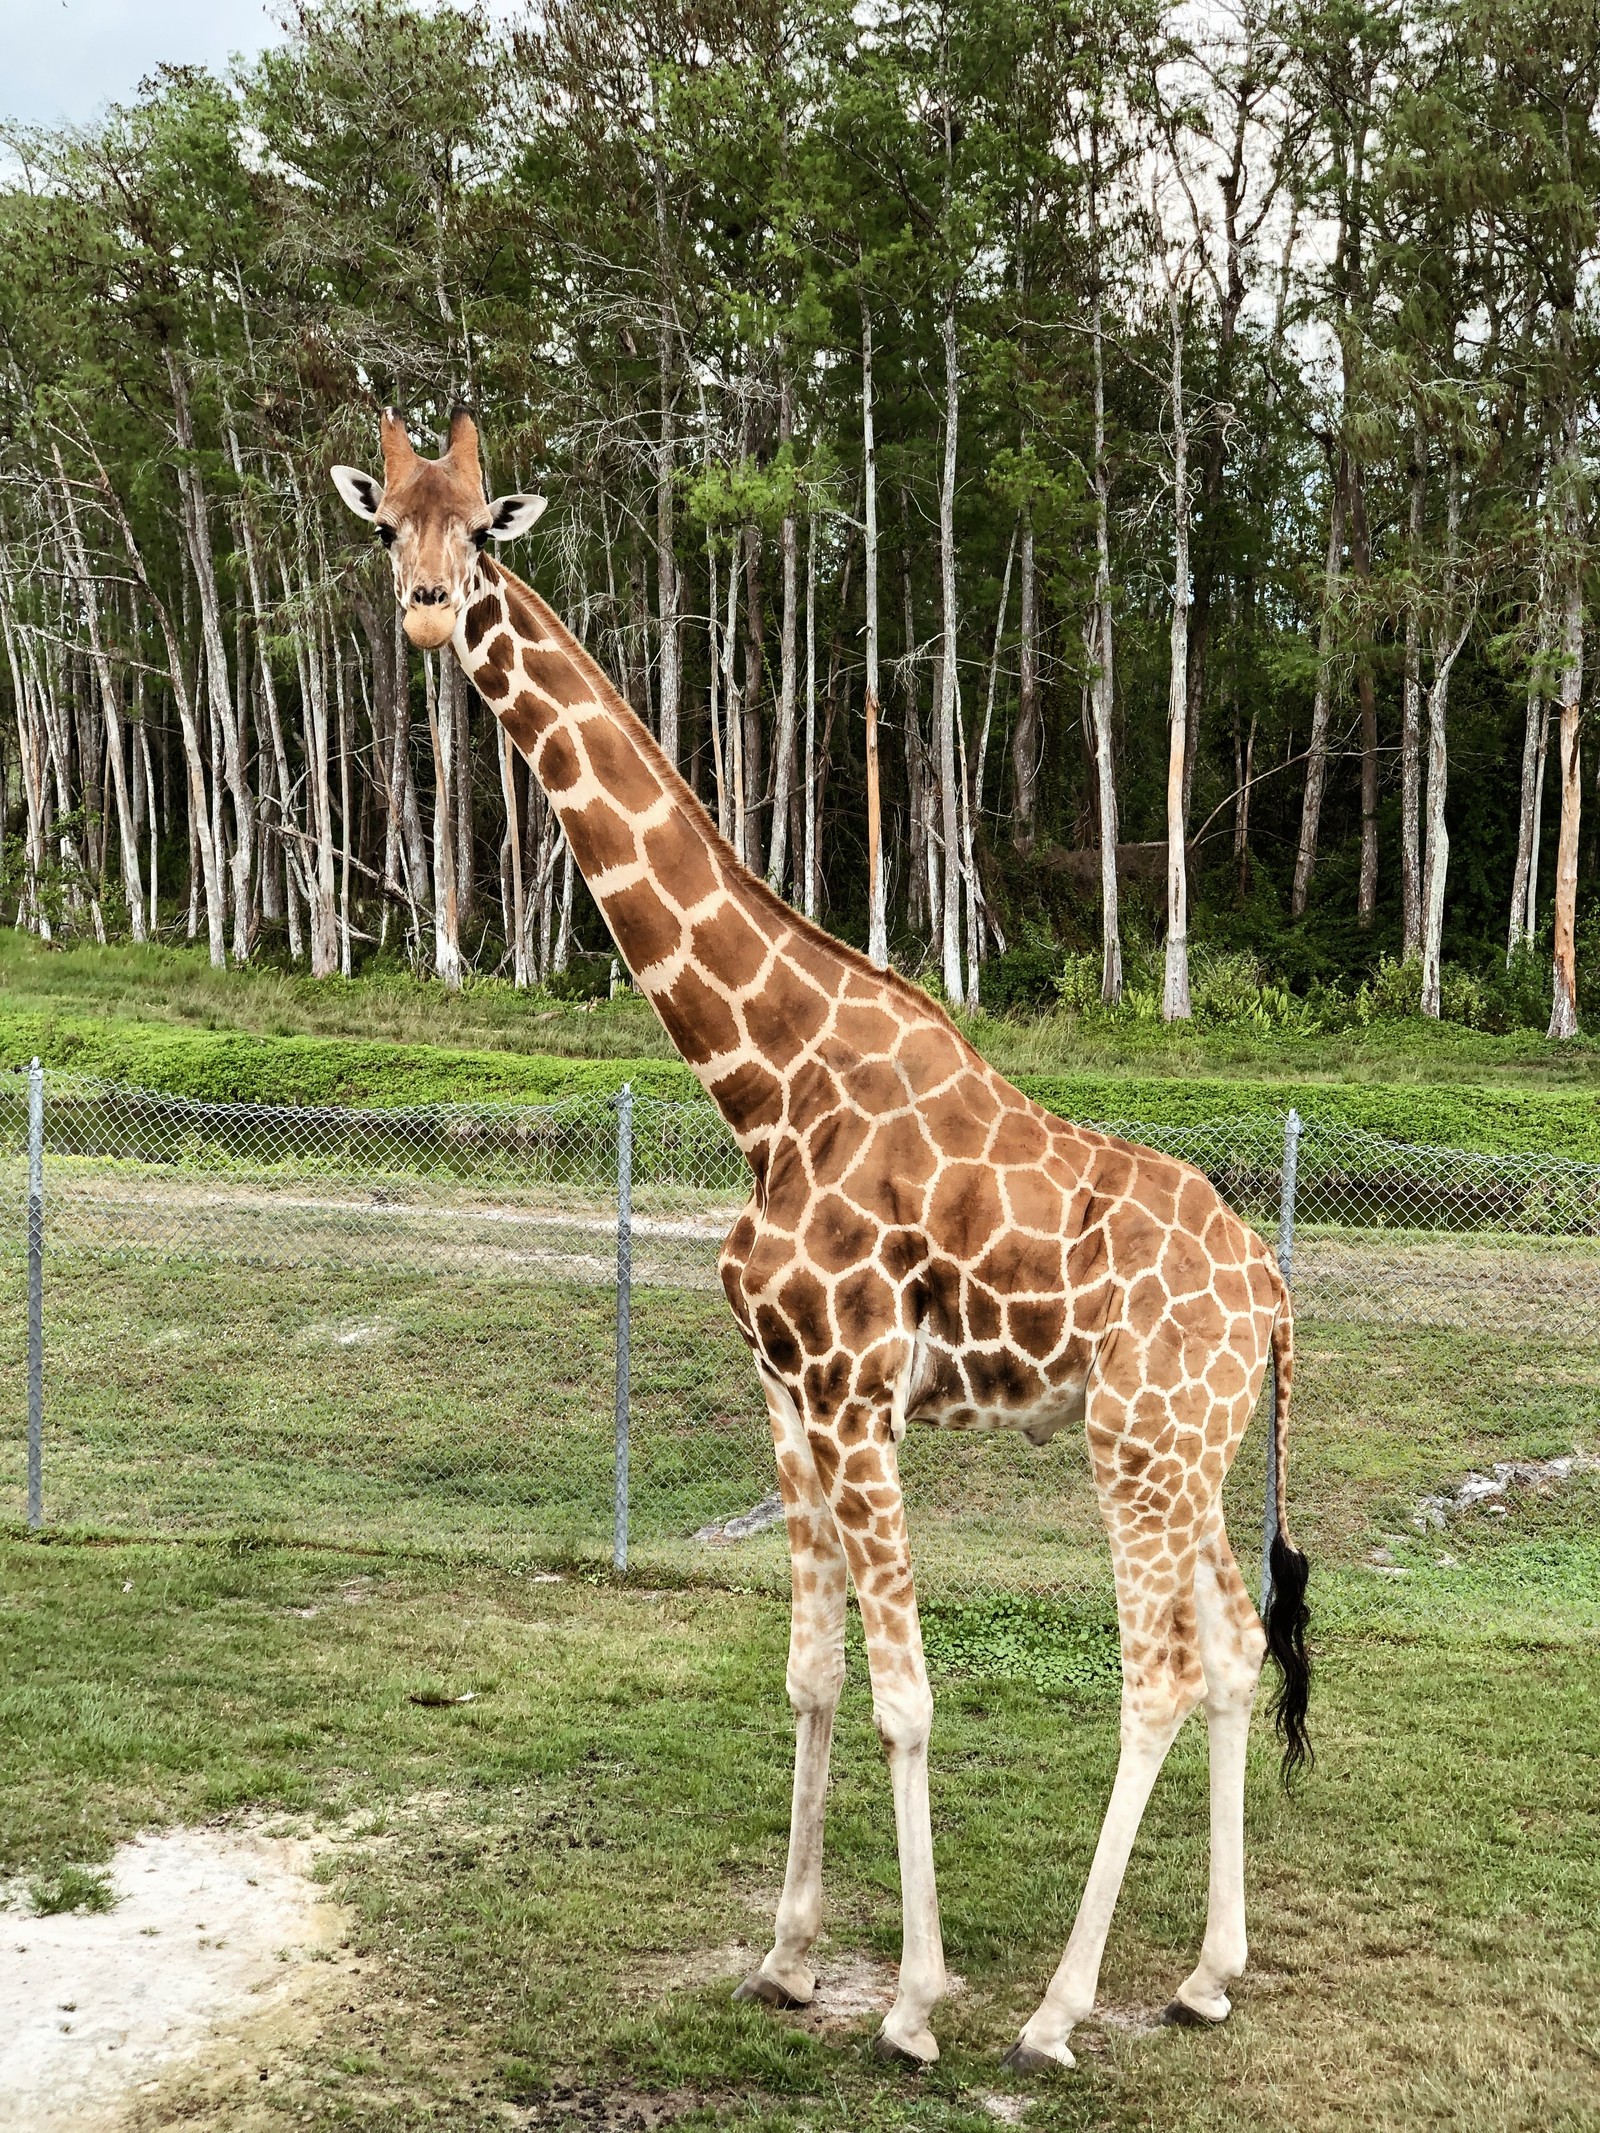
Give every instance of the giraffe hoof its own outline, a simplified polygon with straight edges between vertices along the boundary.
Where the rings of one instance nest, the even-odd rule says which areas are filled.
[[[903,2043],[890,2036],[886,2030],[880,2030],[873,2039],[871,2048],[873,2056],[880,2061],[917,2068],[922,2068],[935,2062],[939,2056],[937,2044],[930,2031],[924,2030]]]
[[[777,2010],[793,2010],[808,2004],[808,2000],[797,1997],[776,1981],[769,1978],[758,1970],[745,1979],[736,1989],[732,1997],[737,2002],[756,2002]]]
[[[1161,2018],[1162,2025],[1208,2030],[1218,2027],[1226,2018],[1226,2014],[1211,2017],[1175,1997],[1163,2010]]]
[[[1053,2068],[1073,2069],[1077,2063],[1069,2048],[1063,2045],[1055,2052],[1044,2051],[1019,2041],[1002,2057],[1001,2065],[1004,2070],[1015,2073],[1026,2074]]]

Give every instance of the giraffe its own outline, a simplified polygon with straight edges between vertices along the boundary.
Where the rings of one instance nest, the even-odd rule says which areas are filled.
[[[407,637],[423,648],[447,644],[539,779],[621,954],[740,1145],[754,1184],[719,1258],[728,1304],[753,1354],[768,1410],[793,1568],[787,1690],[797,1722],[790,1839],[772,1947],[736,1996],[788,2008],[813,1997],[830,1740],[843,1677],[847,1584],[853,1581],[865,1635],[875,1724],[887,1751],[901,1876],[903,1947],[896,1997],[874,2045],[881,2056],[927,2065],[939,2056],[929,2018],[946,1985],[931,1836],[927,1759],[932,1715],[897,1459],[909,1425],[1019,1429],[1036,1445],[1081,1424],[1112,1558],[1122,1653],[1120,1765],[1063,1961],[1006,2060],[1016,2069],[1074,2064],[1069,2037],[1091,2011],[1111,1916],[1149,1793],[1181,1723],[1203,1704],[1210,1745],[1211,1859],[1204,1943],[1167,2016],[1200,2026],[1223,2021],[1246,1960],[1243,1811],[1247,1736],[1258,1676],[1269,1647],[1284,1676],[1276,1709],[1287,1778],[1307,1756],[1306,1564],[1283,1520],[1293,1330],[1288,1292],[1265,1245],[1192,1167],[1045,1113],[985,1063],[928,995],[803,920],[740,862],[653,738],[546,602],[484,551],[529,529],[545,506],[538,495],[485,496],[474,419],[458,408],[438,459],[419,456],[397,411],[381,419],[382,482],[347,466],[331,470],[341,496],[387,545]],[[1221,1486],[1271,1366],[1276,1383],[1277,1521],[1264,1626],[1251,1603],[1223,1528]]]

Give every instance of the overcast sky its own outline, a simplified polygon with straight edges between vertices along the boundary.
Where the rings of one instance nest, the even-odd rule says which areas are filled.
[[[254,53],[278,35],[264,0],[0,0],[0,21],[6,58],[0,74],[0,114],[27,123],[89,120],[109,102],[129,98],[141,78],[161,62],[197,63],[221,70],[234,52]]]

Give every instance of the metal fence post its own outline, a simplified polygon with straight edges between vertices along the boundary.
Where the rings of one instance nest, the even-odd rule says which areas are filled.
[[[43,1368],[43,1158],[44,1084],[41,1063],[36,1056],[30,1066],[28,1088],[28,1198],[27,1221],[28,1271],[28,1354],[27,1377],[28,1423],[28,1524],[37,1530],[43,1523],[42,1486]]]
[[[1291,1282],[1299,1142],[1303,1128],[1299,1113],[1291,1108],[1285,1121],[1277,1253],[1279,1268],[1286,1285]],[[1261,1594],[1261,1612],[1265,1614],[1272,1592],[1270,1556],[1278,1525],[1276,1376],[1269,1361],[1269,1420],[1263,1526]]]
[[[629,1515],[631,1233],[631,1185],[633,1138],[633,1098],[630,1084],[625,1084],[614,1099],[617,1115],[617,1228],[613,1570],[620,1576],[627,1570]]]

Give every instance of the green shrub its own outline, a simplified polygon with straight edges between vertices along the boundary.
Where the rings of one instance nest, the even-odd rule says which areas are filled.
[[[1201,945],[1191,948],[1189,962],[1191,1016],[1202,1027],[1292,1028],[1307,1025],[1306,1009],[1285,984],[1271,976],[1255,957],[1243,951],[1220,950]],[[1123,999],[1116,1008],[1107,1008],[1101,1000],[1102,964],[1099,954],[1068,953],[1056,974],[1055,989],[1061,1009],[1081,1017],[1102,1017],[1111,1022],[1152,1022],[1161,1020],[1165,986],[1164,950],[1137,941],[1125,945]]]
[[[1059,1005],[1066,1012],[1080,1016],[1100,1012],[1102,1005],[1102,963],[1099,954],[1083,952],[1068,952],[1054,982]]]
[[[1021,1010],[1035,1010],[1052,1005],[1061,990],[1061,947],[1052,933],[1038,926],[1027,926],[1005,953],[992,959],[983,967],[982,994],[985,1011],[1001,1014]],[[1095,962],[1094,995],[1099,997],[1098,959],[1087,957],[1080,960]]]
[[[1494,1035],[1518,1029],[1542,1030],[1547,1026],[1550,1008],[1549,948],[1524,944],[1507,963],[1501,958],[1478,969],[1447,961],[1440,971],[1440,1021]],[[1319,999],[1317,1026],[1327,1030],[1381,1023],[1396,1023],[1421,1015],[1422,969],[1420,958],[1397,959],[1382,957],[1371,974],[1350,996],[1337,987],[1329,988]]]

